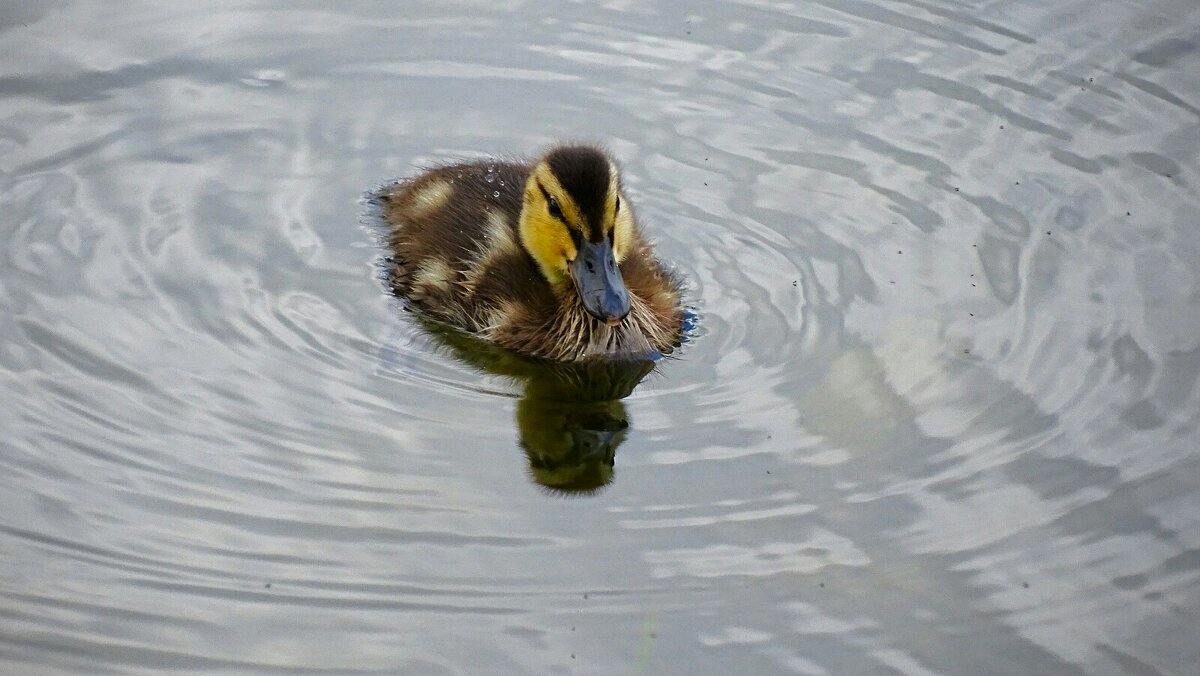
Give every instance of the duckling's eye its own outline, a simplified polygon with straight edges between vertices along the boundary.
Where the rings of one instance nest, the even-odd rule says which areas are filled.
[[[548,210],[550,215],[555,218],[560,220],[564,220],[564,216],[558,201],[553,197],[548,197]]]

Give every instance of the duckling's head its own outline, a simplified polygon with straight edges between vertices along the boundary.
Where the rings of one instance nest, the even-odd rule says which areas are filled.
[[[618,266],[632,245],[634,224],[628,205],[621,199],[619,177],[616,165],[604,152],[590,146],[563,146],[551,150],[536,164],[525,186],[519,229],[522,243],[551,285],[565,292],[572,284],[589,314],[611,325],[617,324],[630,312],[630,299]]]

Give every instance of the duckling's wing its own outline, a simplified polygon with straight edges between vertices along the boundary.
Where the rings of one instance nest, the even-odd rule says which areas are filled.
[[[516,226],[528,167],[514,163],[476,162],[437,168],[385,190],[383,197],[385,218],[391,226],[392,284],[395,292],[434,317],[468,331],[476,331],[480,309],[471,299],[481,271],[496,257],[494,251],[519,241]]]

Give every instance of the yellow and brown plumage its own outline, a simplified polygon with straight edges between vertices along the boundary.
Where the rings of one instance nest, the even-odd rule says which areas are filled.
[[[594,355],[669,351],[679,343],[682,321],[680,281],[656,260],[622,192],[616,165],[604,152],[589,146],[556,147],[535,163],[484,161],[444,166],[384,189],[380,194],[384,216],[390,227],[390,274],[393,290],[425,315],[518,352],[553,360],[572,360]]]

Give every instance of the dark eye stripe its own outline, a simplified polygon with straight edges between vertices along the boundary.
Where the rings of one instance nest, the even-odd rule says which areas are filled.
[[[537,186],[548,203],[548,210],[551,216],[565,223],[565,219],[560,206],[555,198],[551,196],[541,183],[537,181]]]

